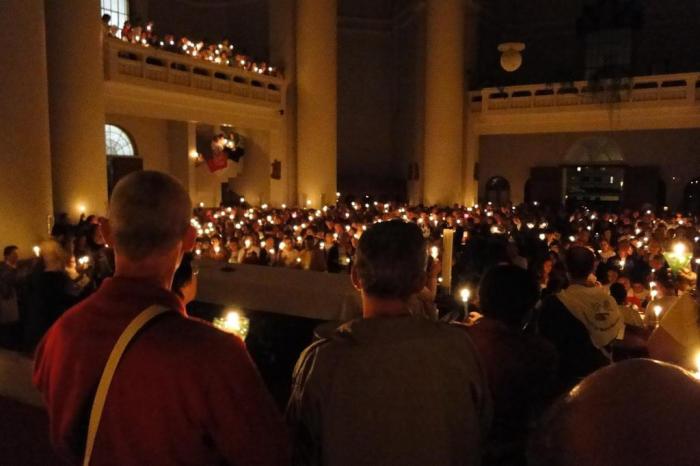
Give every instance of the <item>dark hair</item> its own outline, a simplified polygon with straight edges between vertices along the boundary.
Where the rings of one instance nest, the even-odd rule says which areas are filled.
[[[595,263],[595,257],[592,251],[586,247],[578,246],[573,246],[567,251],[566,258],[566,265],[570,276],[574,279],[585,279],[593,272]]]
[[[427,263],[426,242],[418,225],[398,220],[376,223],[369,228],[360,238],[356,253],[353,267],[363,290],[369,295],[381,298],[390,298],[407,299],[411,295],[419,291],[425,279]]]
[[[538,296],[538,285],[530,273],[520,267],[512,265],[497,265],[487,271],[481,281],[479,289],[479,299],[482,313],[486,316],[501,321],[510,325],[520,326],[524,318],[537,302]]]
[[[627,291],[622,283],[613,283],[610,287],[610,293],[611,295],[620,306],[625,303],[627,295]]]
[[[192,263],[194,257],[191,252],[186,252],[183,256],[181,263],[175,273],[171,289],[176,294],[181,298],[184,298],[182,291],[184,287],[192,281],[195,272]]]
[[[3,253],[4,258],[6,258],[12,254],[14,252],[18,250],[18,247],[15,245],[9,245],[4,248]]]

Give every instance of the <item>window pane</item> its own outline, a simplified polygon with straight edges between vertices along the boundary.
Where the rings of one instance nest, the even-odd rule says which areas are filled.
[[[116,126],[107,124],[105,127],[105,149],[106,155],[113,156],[135,156],[134,148],[130,138],[123,130]]]
[[[101,14],[108,14],[111,16],[110,25],[117,25],[120,29],[128,18],[128,0],[101,0]]]

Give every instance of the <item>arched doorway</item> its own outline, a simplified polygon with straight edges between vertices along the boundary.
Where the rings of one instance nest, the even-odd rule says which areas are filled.
[[[137,157],[136,149],[132,138],[121,128],[115,125],[109,124],[105,124],[105,151],[107,159],[108,192],[110,196],[114,187],[119,180],[132,172],[142,170],[143,166],[142,158]]]
[[[700,176],[688,182],[685,187],[683,195],[682,207],[684,212],[689,212],[695,214],[700,213]]]
[[[501,176],[494,176],[487,181],[485,189],[486,193],[486,200],[496,205],[507,205],[510,201],[510,184],[507,179]]]
[[[616,142],[609,137],[601,136],[594,136],[581,139],[574,143],[567,152],[564,158],[564,184],[565,204],[570,207],[585,205],[601,209],[616,208],[621,202],[623,198],[625,171],[625,166],[622,152]]]

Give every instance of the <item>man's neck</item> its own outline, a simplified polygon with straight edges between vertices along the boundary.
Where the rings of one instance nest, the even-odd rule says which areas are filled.
[[[133,262],[126,259],[117,257],[115,267],[115,278],[125,278],[138,280],[147,283],[169,290],[171,289],[175,268],[174,264],[165,264],[159,261],[146,259],[145,261]]]
[[[363,316],[364,318],[397,317],[408,315],[409,312],[405,301],[400,299],[386,299],[369,296],[362,292]]]

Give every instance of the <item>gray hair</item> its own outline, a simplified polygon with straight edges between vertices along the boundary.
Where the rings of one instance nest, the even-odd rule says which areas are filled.
[[[118,182],[112,194],[109,211],[109,220],[117,254],[123,255],[132,260],[138,261],[159,252],[166,251],[176,245],[184,236],[190,223],[192,205],[188,194],[176,179],[166,174],[154,171],[139,171],[129,175]]]

